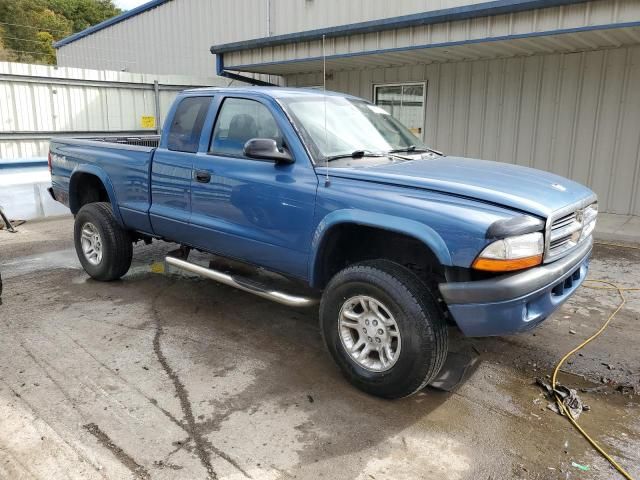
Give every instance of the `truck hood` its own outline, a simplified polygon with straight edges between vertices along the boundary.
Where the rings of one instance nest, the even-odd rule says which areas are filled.
[[[590,189],[580,184],[555,174],[531,168],[498,162],[447,156],[439,156],[406,161],[402,161],[375,166],[358,166],[330,169],[330,176],[416,188],[420,188],[468,197],[508,207],[544,217],[557,210],[595,195]],[[324,175],[325,169],[320,169]]]

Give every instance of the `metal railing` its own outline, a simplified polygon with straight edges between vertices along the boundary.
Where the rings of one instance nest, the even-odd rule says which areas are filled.
[[[160,135],[149,135],[147,136],[110,136],[87,138],[85,139],[88,140],[99,141],[127,145],[131,145],[149,147],[155,148],[158,146],[160,139]]]

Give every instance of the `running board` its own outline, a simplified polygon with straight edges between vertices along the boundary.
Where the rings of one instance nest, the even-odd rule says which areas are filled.
[[[313,305],[317,303],[317,299],[305,297],[295,296],[276,291],[269,290],[258,284],[242,278],[234,277],[225,273],[195,264],[176,257],[166,256],[165,261],[167,264],[213,280],[238,289],[281,304],[294,307],[304,307]]]

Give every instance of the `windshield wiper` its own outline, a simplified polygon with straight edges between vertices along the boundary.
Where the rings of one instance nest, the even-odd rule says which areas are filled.
[[[392,153],[410,152],[412,153],[417,152],[429,152],[441,156],[445,155],[441,152],[428,147],[422,148],[418,148],[414,145],[410,145],[402,148],[392,149],[388,153],[394,154]]]
[[[416,151],[416,146],[414,145],[408,145],[410,146],[389,150],[388,154],[389,153],[395,153],[408,152],[412,152]],[[422,150],[417,150],[420,151]]]
[[[325,157],[325,162],[329,162],[335,160],[345,158],[353,158],[374,157],[381,157],[386,156],[386,154],[380,153],[376,153],[365,150],[356,150],[350,153],[341,154]]]

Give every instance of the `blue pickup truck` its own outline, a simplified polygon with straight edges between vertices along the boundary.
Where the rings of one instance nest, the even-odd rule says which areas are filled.
[[[180,93],[168,114],[162,136],[52,140],[49,155],[53,197],[68,206],[75,217],[74,237],[77,254],[86,272],[96,280],[111,281],[126,275],[131,263],[133,242],[161,239],[181,245],[166,263],[287,305],[301,307],[320,302],[321,331],[327,348],[347,379],[363,391],[393,399],[413,394],[435,378],[447,357],[450,322],[468,336],[508,335],[532,329],[559,307],[586,278],[597,212],[597,197],[587,187],[550,173],[509,164],[448,156],[429,148],[383,108],[349,95],[308,89],[250,88],[198,89]],[[257,266],[305,285],[309,295],[298,295],[189,261],[190,248]]]

